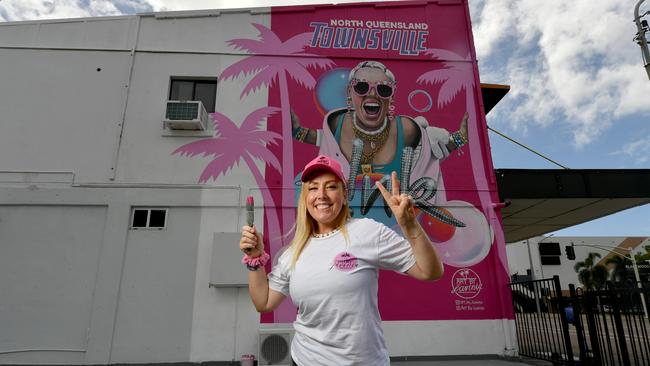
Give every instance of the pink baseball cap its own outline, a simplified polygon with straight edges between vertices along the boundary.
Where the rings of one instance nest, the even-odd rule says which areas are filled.
[[[327,171],[332,173],[338,177],[341,181],[345,183],[346,179],[342,171],[340,163],[334,159],[324,155],[319,155],[314,159],[307,164],[303,170],[301,178],[302,182],[306,182],[314,172],[321,171]]]

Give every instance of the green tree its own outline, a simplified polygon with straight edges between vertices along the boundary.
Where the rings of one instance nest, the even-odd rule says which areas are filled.
[[[646,252],[642,254],[636,254],[635,256],[635,260],[636,258],[637,262],[650,260],[650,245],[646,245],[648,246],[644,246],[644,248]]]
[[[578,279],[586,289],[597,289],[603,286],[608,277],[608,269],[603,265],[597,264],[596,258],[600,258],[602,256],[598,253],[590,252],[585,260],[576,263],[574,268],[578,275]]]
[[[615,282],[620,282],[626,279],[627,275],[627,271],[626,266],[631,264],[631,260],[625,257],[622,257],[618,255],[614,255],[606,260],[606,265],[612,265],[612,271],[610,275],[611,280]]]

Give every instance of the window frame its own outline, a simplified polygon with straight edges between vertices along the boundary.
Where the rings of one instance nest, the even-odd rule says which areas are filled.
[[[202,102],[207,113],[214,113],[217,108],[217,103],[218,82],[219,84],[218,78],[214,77],[202,77],[180,76],[170,76],[169,82],[169,86],[167,94],[167,100],[180,100],[180,98],[172,98],[173,82],[193,82],[192,93],[192,97],[191,101],[197,101],[200,99],[196,99],[196,88],[197,84],[214,84],[214,96],[212,101],[214,105],[214,110],[208,109],[206,105]]]
[[[541,264],[550,266],[555,265],[561,265],[561,258],[562,254],[560,242],[538,242],[538,252]]]
[[[167,229],[169,216],[169,208],[165,207],[135,207],[134,205],[131,209],[129,228],[131,230],[149,230],[162,231]],[[164,223],[162,227],[150,227],[151,211],[164,211],[165,215]],[[135,216],[136,211],[147,211],[146,227],[134,226],[134,222]]]

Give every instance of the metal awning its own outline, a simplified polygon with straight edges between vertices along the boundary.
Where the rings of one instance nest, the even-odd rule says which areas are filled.
[[[541,235],[603,217],[626,209],[650,203],[650,169],[573,169],[569,170],[557,169],[540,170],[526,169],[495,169],[500,199],[508,205],[501,210],[506,242],[514,242]]]
[[[508,93],[510,89],[510,85],[497,84],[481,83],[480,85],[482,94],[483,104],[484,113],[486,114]]]

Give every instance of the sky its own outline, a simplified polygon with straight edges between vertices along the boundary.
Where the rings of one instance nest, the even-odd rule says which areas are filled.
[[[511,85],[510,93],[486,116],[489,126],[538,151],[563,165],[573,169],[650,169],[650,82],[643,68],[640,47],[632,40],[637,30],[632,18],[635,1],[623,0],[595,1],[591,0],[469,0],[481,82]],[[105,16],[157,11],[254,7],[261,6],[328,3],[334,1],[314,0],[97,0],[0,0],[0,21],[12,21],[63,18]],[[650,205],[645,205],[556,232],[555,236],[650,236]],[[490,143],[495,168],[553,169],[557,166],[491,132]],[[650,10],[649,0],[641,8],[641,13]]]

